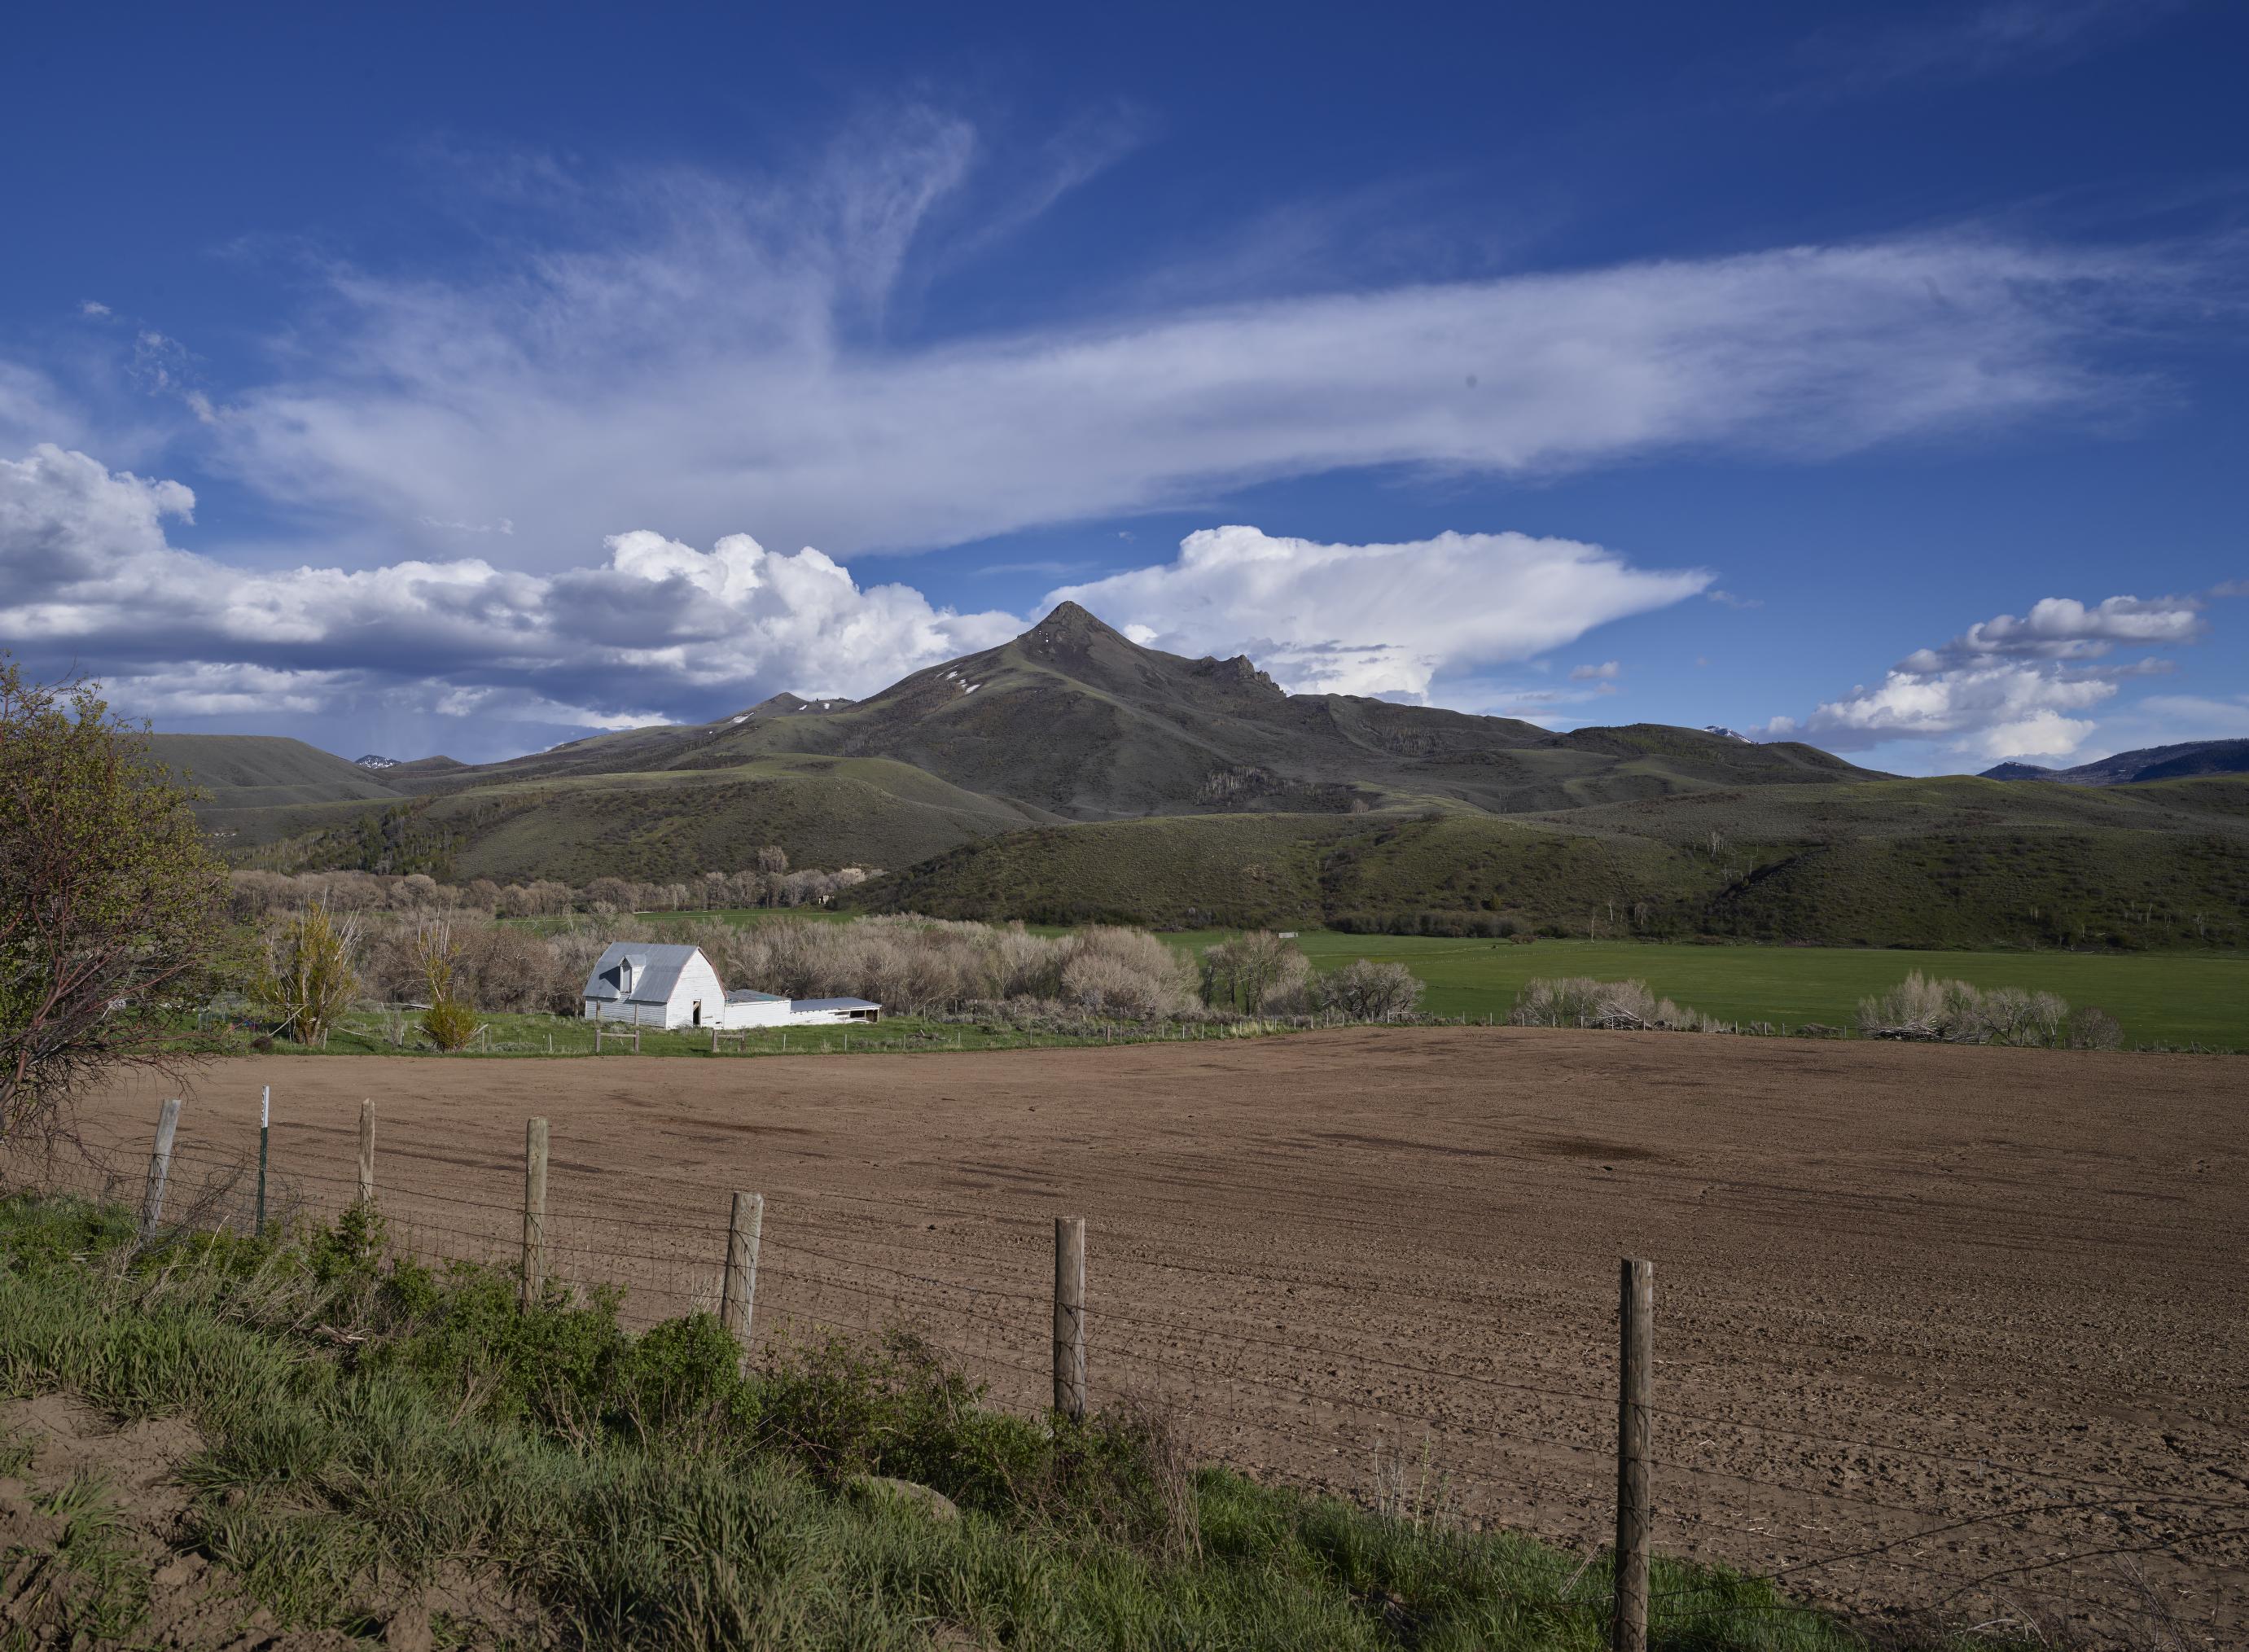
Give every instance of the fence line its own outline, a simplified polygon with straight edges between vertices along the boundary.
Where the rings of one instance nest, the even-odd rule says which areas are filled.
[[[1308,1435],[1331,1444],[1334,1465],[1372,1446],[1372,1476],[1312,1473],[1314,1480],[1378,1504],[1404,1449],[1393,1434],[1419,1429],[1420,1472],[1537,1509],[1551,1527],[1562,1504],[1580,1541],[1598,1543],[1599,1463],[1615,1464],[1613,1594],[1606,1605],[1613,1647],[1641,1647],[1650,1606],[1695,1592],[1649,1589],[1645,1560],[1669,1497],[1706,1478],[1915,1524],[1910,1531],[1877,1535],[1866,1516],[1849,1516],[1867,1538],[1764,1568],[1774,1579],[1880,1573],[1950,1587],[1944,1603],[1981,1590],[2067,1600],[2087,1612],[2129,1614],[2132,1600],[2061,1587],[2054,1574],[2107,1559],[2161,1557],[2191,1568],[2197,1581],[2249,1574],[2249,1569],[2198,1552],[2248,1533],[2249,1497],[2159,1488],[2007,1459],[1688,1408],[1662,1390],[1668,1374],[1720,1362],[1656,1357],[1645,1263],[1623,1264],[1615,1393],[1524,1380],[1343,1346],[1336,1336],[1271,1334],[1226,1321],[1238,1306],[1178,1302],[1169,1316],[1111,1301],[1099,1284],[1119,1270],[1406,1299],[1486,1312],[1496,1299],[1552,1310],[1554,1293],[1407,1291],[1177,1258],[1142,1242],[1098,1252],[1089,1291],[1084,1221],[1055,1221],[1052,1291],[1036,1290],[1039,1218],[953,1203],[807,1190],[782,1198],[728,1192],[729,1220],[683,1216],[688,1199],[720,1200],[715,1184],[677,1183],[667,1202],[610,1194],[599,1170],[550,1177],[545,1121],[528,1121],[520,1197],[476,1198],[426,1186],[428,1175],[509,1177],[516,1168],[499,1157],[447,1158],[390,1144],[376,1175],[375,1105],[361,1109],[354,1175],[299,1169],[262,1118],[252,1208],[246,1164],[217,1148],[174,1139],[180,1107],[171,1102],[146,1168],[140,1229],[153,1242],[169,1228],[263,1227],[269,1210],[338,1212],[371,1194],[407,1254],[514,1263],[527,1302],[547,1278],[581,1287],[606,1284],[719,1316],[746,1347],[837,1327],[876,1335],[904,1320],[930,1326],[930,1344],[962,1368],[1008,1373],[1014,1404],[1070,1415],[1150,1391],[1201,1421],[1290,1443],[1298,1457]],[[2117,1495],[2022,1499],[1993,1484],[1941,1484],[1936,1510],[1695,1460],[1660,1445],[1675,1424]],[[7,1185],[113,1196],[131,1184],[134,1148],[121,1141],[38,1158],[9,1144],[0,1162]],[[2054,1552],[1963,1572],[1905,1549],[2053,1516],[2083,1518]],[[1699,1288],[1682,1293],[1689,1329],[1699,1309],[1728,1306],[1814,1318],[1817,1311]],[[1784,1534],[1734,1525],[1698,1507],[1694,1527],[1802,1552],[1804,1522]],[[1386,1399],[1358,1380],[1372,1372],[1439,1384],[1443,1400]],[[904,1227],[904,1214],[966,1224],[1004,1242],[979,1251],[935,1242],[966,1234]],[[1460,1415],[1459,1391],[1535,1402],[1515,1428],[1489,1412]],[[1323,1205],[1316,1214],[1333,1226],[1439,1242],[1444,1231],[1342,1217]],[[953,1267],[992,1277],[997,1263],[1028,1288],[944,1277]],[[1181,1201],[1134,1196],[1121,1208],[1140,1213],[1192,1208]],[[1042,1314],[1051,1318],[1048,1366],[1031,1362]],[[1868,1349],[1764,1339],[1860,1359]],[[870,1250],[936,1264],[927,1271],[856,1253]],[[328,1157],[351,1132],[327,1131],[313,1138]],[[1317,1361],[1338,1390],[1304,1386]],[[864,1304],[860,1317],[831,1311],[836,1295]],[[591,1192],[600,1209],[573,1209],[570,1196]],[[1296,1402],[1279,1416],[1257,1394]],[[1613,1405],[1614,1430],[1605,1437],[1599,1409]],[[1225,1184],[1180,1179],[1204,1194]],[[1591,1458],[1582,1480],[1560,1472]]]

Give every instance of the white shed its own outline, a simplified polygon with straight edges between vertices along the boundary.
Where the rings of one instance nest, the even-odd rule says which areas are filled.
[[[584,1017],[657,1028],[750,1028],[878,1021],[881,1005],[857,998],[793,1000],[752,990],[726,991],[712,963],[698,946],[677,944],[612,942],[595,963],[582,994]]]

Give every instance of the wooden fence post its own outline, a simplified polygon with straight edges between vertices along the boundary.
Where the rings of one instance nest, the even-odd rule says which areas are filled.
[[[1612,1652],[1644,1652],[1647,1645],[1651,1515],[1649,1475],[1651,1449],[1653,1269],[1650,1262],[1627,1259],[1620,1263],[1618,1464]]]
[[[139,1233],[141,1242],[147,1242],[155,1233],[160,1219],[181,1104],[176,1098],[162,1103],[144,1194]]]
[[[1083,1419],[1087,1404],[1084,1328],[1085,1222],[1083,1217],[1056,1218],[1055,1282],[1053,1319],[1053,1409],[1074,1421]]]
[[[375,1111],[371,1098],[363,1098],[359,1122],[358,1147],[358,1201],[362,1203],[373,1202],[375,1195]]]
[[[764,1201],[761,1194],[737,1191],[732,1196],[720,1310],[721,1324],[739,1343],[745,1365],[750,1352],[754,1294]]]
[[[549,1134],[548,1119],[535,1117],[528,1121],[526,1135],[526,1174],[523,1213],[521,1304],[527,1308],[536,1305],[543,1296],[547,1264],[545,1236]]]

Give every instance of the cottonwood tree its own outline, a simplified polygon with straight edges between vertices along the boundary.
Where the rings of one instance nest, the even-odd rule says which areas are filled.
[[[307,1046],[325,1046],[329,1032],[348,1008],[360,985],[360,918],[356,912],[335,912],[325,898],[308,900],[268,941],[264,963],[252,984],[251,997],[277,1022],[275,1031]]]
[[[1304,973],[1301,953],[1295,945],[1268,931],[1254,931],[1205,949],[1200,962],[1201,990],[1204,1002],[1214,1007],[1235,1008],[1253,1014],[1264,1006],[1277,987],[1300,985]]]
[[[1424,991],[1423,983],[1401,963],[1360,959],[1317,980],[1317,992],[1322,1007],[1360,1021],[1386,1020],[1414,1012]]]
[[[93,683],[32,684],[16,664],[0,657],[0,1136],[53,1125],[71,1095],[120,1065],[174,1065],[182,1058],[167,1046],[167,1016],[204,990],[225,928],[226,877],[188,809],[192,795],[149,756],[143,734],[112,715]]]
[[[422,1018],[423,1028],[440,1051],[450,1052],[464,1048],[477,1029],[475,1010],[460,992],[457,979],[461,951],[450,924],[439,919],[423,922],[417,932],[413,949],[430,1004]]]

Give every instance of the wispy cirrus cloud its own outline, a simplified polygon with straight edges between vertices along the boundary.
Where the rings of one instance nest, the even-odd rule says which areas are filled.
[[[968,122],[924,109],[849,134],[799,176],[732,177],[677,168],[592,176],[485,163],[505,197],[480,257],[449,272],[395,275],[330,259],[310,265],[305,307],[272,342],[276,371],[224,392],[198,383],[196,443],[237,482],[317,523],[349,559],[443,548],[444,524],[514,521],[519,564],[643,520],[657,500],[672,531],[705,541],[750,520],[777,543],[820,542],[843,554],[918,549],[1119,513],[1195,506],[1236,485],[1365,466],[1537,475],[1693,450],[1813,458],[2132,403],[2142,387],[2102,359],[2116,321],[2156,322],[2204,273],[2177,251],[2057,248],[1969,234],[1922,236],[1312,293],[1260,291],[1251,265],[1186,301],[1120,286],[1062,320],[932,334],[900,324],[898,303],[948,258],[993,257],[1015,227],[1127,152],[1140,133],[1121,115],[993,189],[988,147]]]
[[[33,452],[11,473],[31,506],[0,521],[0,641],[58,650],[184,706],[423,693],[435,706],[586,719],[707,714],[710,695],[787,685],[851,691],[999,634],[1015,616],[954,614],[903,585],[859,586],[843,561],[1205,501],[1242,485],[1367,466],[1453,475],[1544,475],[1689,451],[1806,458],[2131,408],[2146,386],[2107,353],[2120,322],[2157,327],[2212,281],[2208,260],[2175,249],[2067,248],[1970,233],[1909,236],[1550,272],[1364,279],[1356,291],[1275,291],[1270,258],[1214,257],[1203,281],[1116,284],[1045,320],[925,331],[916,295],[959,262],[1003,256],[1014,236],[1147,137],[1127,109],[1082,123],[1028,158],[995,155],[988,134],[939,109],[859,125],[790,175],[732,176],[677,167],[588,174],[529,155],[456,157],[484,191],[472,258],[405,273],[298,251],[302,303],[276,327],[262,369],[220,385],[192,348],[134,317],[92,317],[134,405],[72,403],[49,372],[0,361],[0,454]],[[1190,537],[1178,560],[1081,583],[1099,611],[1190,652],[1253,650],[1290,685],[1426,697],[1685,594],[1745,607],[1700,569],[1644,569],[1596,545],[1499,533],[1343,547],[1228,527]],[[191,554],[164,539],[170,487],[105,466],[154,467],[149,407],[180,415],[169,440],[265,513],[261,544],[206,523]]]
[[[1921,15],[1894,15],[1878,24],[1840,24],[1812,35],[1799,54],[1813,77],[1805,90],[1812,93],[1868,93],[1904,82],[1968,79],[1998,74],[2037,72],[2058,68],[2149,27],[2186,6],[2188,0],[1982,0],[1981,3],[1939,6]]]

